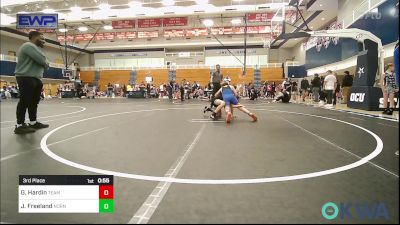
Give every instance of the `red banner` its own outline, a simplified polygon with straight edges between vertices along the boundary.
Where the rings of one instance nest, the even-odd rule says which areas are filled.
[[[139,31],[138,34],[138,38],[157,38],[159,35],[158,31]]]
[[[63,35],[59,35],[61,36],[57,36],[58,41],[61,42],[65,42],[65,36]],[[74,38],[74,36],[70,35],[68,35],[67,38],[67,42],[72,42]]]
[[[207,36],[208,34],[207,28],[194,28],[196,29],[192,29],[186,30],[186,36],[189,37],[190,37]]]
[[[141,28],[148,28],[157,27],[161,27],[162,21],[162,19],[161,18],[157,18],[155,19],[139,19],[138,22],[138,27]]]
[[[185,37],[185,30],[181,29],[177,30],[165,30],[164,33],[164,37],[168,38],[181,37]]]
[[[117,39],[135,39],[136,37],[136,32],[116,32],[115,35]]]
[[[96,40],[113,40],[115,37],[115,33],[97,33],[95,37]]]
[[[274,15],[274,13],[251,13],[247,15],[247,21],[250,22],[266,22],[272,19]]]
[[[243,34],[246,32],[244,30],[246,29],[243,27],[233,27],[232,30],[233,30],[233,34]]]
[[[93,35],[94,34],[79,34],[75,36],[75,40],[78,41],[88,41],[92,39]]]
[[[121,20],[119,21],[112,21],[112,27],[115,29],[124,29],[135,28],[135,20]]]
[[[165,27],[182,26],[187,26],[188,22],[188,18],[186,17],[177,17],[173,18],[167,18],[163,19],[163,26]]]

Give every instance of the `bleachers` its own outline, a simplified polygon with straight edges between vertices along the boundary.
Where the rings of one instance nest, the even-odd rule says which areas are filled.
[[[202,86],[207,85],[210,80],[210,75],[211,69],[207,67],[201,66],[198,68],[194,67],[181,67],[176,70],[176,80],[179,84],[184,78],[191,83],[195,81]],[[108,83],[124,85],[128,84],[129,82],[131,70],[104,69],[99,72],[100,78],[98,83],[100,90],[105,90]],[[136,83],[145,82],[145,77],[149,76],[153,76],[153,83],[158,86],[159,85],[168,82],[168,74],[169,70],[166,68],[140,68],[136,71],[137,75]],[[242,68],[221,68],[221,71],[224,77],[228,76],[232,79],[232,84],[247,83],[254,81],[254,68],[249,67],[245,76],[242,75]],[[51,91],[52,95],[56,92],[58,84],[64,83],[67,78],[62,76],[62,69],[58,68],[50,68],[44,75],[46,93]],[[266,68],[261,68],[260,71],[261,81],[275,81],[279,82],[283,79],[282,74],[284,70],[280,67],[270,67]],[[1,75],[14,77],[15,62],[7,61],[1,61]],[[95,80],[96,72],[94,68],[91,70],[84,70],[80,72],[80,78],[83,82],[92,84]]]
[[[207,85],[210,80],[210,70],[208,69],[177,69],[176,72],[176,80],[179,84],[183,79],[185,79],[191,83],[195,81],[199,84],[203,86]]]
[[[234,84],[240,84],[252,82],[254,79],[254,69],[252,68],[247,68],[246,71],[246,75],[243,76],[243,73],[242,68],[221,68],[221,73],[222,73],[224,77],[230,77],[231,79],[231,83]]]
[[[265,81],[274,82],[282,81],[284,79],[282,73],[283,75],[283,69],[281,68],[262,68],[260,69],[261,77],[261,81]]]
[[[136,83],[140,84],[141,82],[145,82],[145,77],[151,76],[152,78],[153,76],[153,83],[156,85],[160,85],[168,82],[168,70],[166,69],[140,69],[142,70],[137,70],[137,78]]]
[[[184,78],[191,83],[195,81],[203,86],[207,85],[210,80],[210,74],[211,70],[207,68],[199,68],[197,69],[194,68],[190,69],[176,69],[176,80],[179,84]],[[130,70],[104,70],[100,72],[100,78],[99,85],[101,90],[105,90],[106,86],[108,83],[124,85],[129,83],[130,74]],[[145,82],[145,77],[149,76],[153,76],[153,83],[156,85],[160,85],[168,82],[168,69],[141,69],[137,71],[137,78],[136,83],[140,84],[141,82]],[[254,81],[254,68],[248,68],[245,76],[242,75],[242,68],[221,68],[221,71],[224,77],[229,76],[231,79],[233,84],[244,83],[248,83]],[[284,69],[280,68],[261,68],[260,71],[261,77],[261,81],[274,81],[278,82],[283,80],[282,74]],[[90,83],[94,81],[95,71],[81,71],[81,80],[86,83]]]
[[[130,73],[130,71],[128,70],[107,70],[105,71],[101,71],[100,73],[99,88],[101,91],[105,91],[108,84],[108,83],[115,84],[119,84],[122,86],[129,83]]]
[[[80,79],[85,83],[92,83],[94,81],[95,77],[95,71],[81,71],[80,74]]]

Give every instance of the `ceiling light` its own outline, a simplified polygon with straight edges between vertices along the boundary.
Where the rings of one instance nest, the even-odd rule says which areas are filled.
[[[72,6],[74,7],[70,7],[70,10],[73,12],[80,12],[82,10],[81,7],[77,6]]]
[[[82,32],[84,32],[88,30],[88,28],[86,27],[79,27],[78,30]]]
[[[82,11],[81,7],[77,6],[72,6],[72,7],[68,9],[72,10],[70,11],[74,13],[80,13],[78,12]]]
[[[232,24],[237,25],[242,23],[242,20],[239,18],[235,18],[237,19],[232,19],[231,22]]]
[[[109,10],[111,7],[109,4],[103,3],[99,5],[98,4],[98,8],[100,8],[102,10]]]
[[[106,30],[111,30],[114,28],[110,25],[105,25],[103,28]]]
[[[132,1],[127,4],[132,8],[142,7],[142,3],[138,1]]]
[[[212,27],[214,25],[214,21],[210,19],[206,19],[202,21],[203,25],[207,27]]]
[[[326,20],[324,19],[326,18],[321,18],[322,21]]]
[[[318,5],[321,7],[324,5],[322,4]]]
[[[209,1],[207,0],[196,0],[196,4],[199,5],[204,5],[208,4]]]
[[[60,28],[59,31],[60,32],[64,33],[69,31],[67,30],[69,29],[61,28]]]
[[[162,3],[164,6],[171,6],[175,5],[175,1],[173,0],[163,0]]]

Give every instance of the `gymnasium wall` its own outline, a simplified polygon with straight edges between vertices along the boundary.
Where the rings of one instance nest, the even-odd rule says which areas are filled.
[[[285,61],[287,59],[291,59],[294,55],[293,48],[280,48],[278,49],[267,49],[268,53],[268,59],[269,63],[281,63]]]

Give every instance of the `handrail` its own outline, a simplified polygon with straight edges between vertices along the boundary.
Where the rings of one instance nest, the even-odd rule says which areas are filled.
[[[171,70],[180,69],[213,69],[216,67],[213,65],[205,65],[191,64],[186,65],[175,65],[171,67],[166,65],[162,66],[143,66],[135,67],[137,66],[129,67],[120,67],[104,66],[100,66],[80,67],[81,71],[88,71],[111,70],[131,70],[154,69],[167,69]],[[255,69],[262,68],[277,68],[282,67],[282,63],[267,63],[269,64],[261,65],[247,66],[247,68],[251,68]],[[0,61],[7,61],[16,62],[18,57],[8,55],[0,54]],[[66,65],[50,62],[50,67],[64,69]],[[242,68],[242,67],[235,65],[222,65],[221,68]],[[291,62],[291,65],[299,65],[295,62]],[[76,68],[73,66],[68,67],[72,70]]]
[[[162,66],[155,66],[149,67],[151,66],[135,67],[137,66],[129,67],[125,67],[97,66],[85,67],[81,67],[81,71],[91,71],[112,70],[133,70],[154,69],[167,69],[171,70],[182,69],[214,69],[215,66],[191,64],[189,65],[175,65],[171,67],[166,65]],[[255,69],[260,68],[277,68],[282,67],[282,63],[269,63],[265,65],[247,66],[247,68],[251,68]],[[242,67],[235,65],[221,65],[221,68],[242,68]]]

